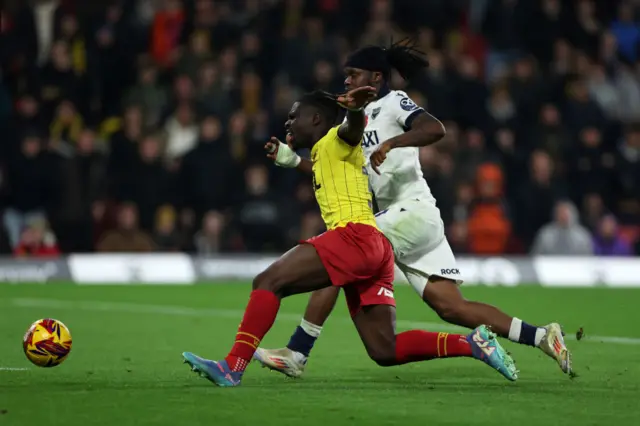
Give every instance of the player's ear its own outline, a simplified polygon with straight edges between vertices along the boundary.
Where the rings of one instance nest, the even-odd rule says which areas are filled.
[[[313,114],[313,116],[312,121],[313,125],[319,125],[322,120],[320,115],[321,114],[317,112]]]
[[[382,83],[383,79],[383,74],[380,72],[373,72],[372,74],[371,81],[376,84]]]

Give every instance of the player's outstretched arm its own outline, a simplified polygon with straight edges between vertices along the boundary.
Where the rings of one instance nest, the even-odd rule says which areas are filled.
[[[444,137],[446,133],[444,125],[436,118],[425,111],[421,111],[411,123],[411,130],[391,138],[384,142],[370,157],[372,169],[379,174],[378,168],[384,161],[388,152],[392,149],[406,147],[421,147],[430,145],[438,141]]]
[[[289,143],[285,144],[273,136],[265,145],[264,148],[267,153],[267,158],[272,159],[277,166],[287,168],[295,168],[309,174],[312,174],[312,162],[299,156],[291,147]]]
[[[366,124],[364,110],[364,106],[375,98],[376,94],[375,88],[367,86],[352,90],[345,94],[337,96],[337,102],[347,110],[346,121],[338,128],[338,136],[347,143],[352,146],[358,146],[361,142]]]

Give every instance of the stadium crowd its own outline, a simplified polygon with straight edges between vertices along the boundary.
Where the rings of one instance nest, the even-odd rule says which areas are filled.
[[[294,170],[277,169],[265,157],[263,145],[271,135],[281,136],[288,109],[299,94],[314,87],[338,93],[343,90],[342,62],[351,49],[367,44],[386,44],[412,33],[431,63],[422,77],[408,84],[394,77],[394,88],[406,90],[413,99],[445,123],[446,139],[420,151],[424,174],[439,204],[454,252],[483,255],[508,253],[626,255],[640,254],[640,9],[634,1],[556,0],[226,0],[7,0],[2,16],[2,73],[0,85],[2,252],[22,256],[44,256],[67,252],[108,251],[188,251],[204,254],[245,251],[281,251],[323,229],[309,180]]]

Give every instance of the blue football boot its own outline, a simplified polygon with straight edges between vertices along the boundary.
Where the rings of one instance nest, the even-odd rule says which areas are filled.
[[[214,361],[202,358],[190,352],[184,352],[182,355],[184,359],[184,363],[190,364],[192,371],[197,373],[202,377],[207,379],[220,387],[231,387],[240,385],[243,372],[233,372],[225,360],[219,361]]]

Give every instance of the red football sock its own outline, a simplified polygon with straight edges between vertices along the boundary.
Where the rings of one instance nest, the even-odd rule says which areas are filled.
[[[270,291],[258,289],[251,292],[249,301],[245,311],[243,319],[239,327],[234,345],[228,355],[225,359],[232,371],[244,371],[265,334],[269,331],[275,321],[280,304],[280,300]]]
[[[467,341],[465,336],[457,334],[441,333],[418,330],[412,330],[396,334],[396,358],[398,365],[437,358],[468,357],[472,356],[471,347]]]

